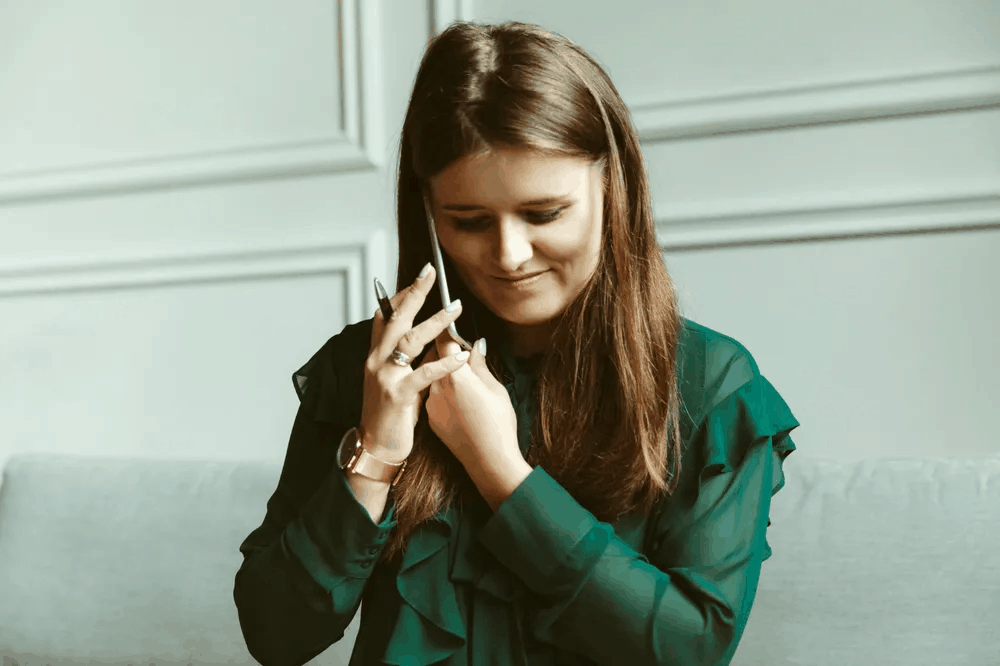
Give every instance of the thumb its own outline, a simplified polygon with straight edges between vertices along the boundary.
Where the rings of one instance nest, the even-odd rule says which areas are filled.
[[[444,329],[435,340],[435,345],[438,351],[439,358],[444,358],[458,353],[463,350],[458,343],[453,340],[447,329]]]
[[[486,342],[485,338],[480,338],[473,346],[468,363],[469,367],[481,380],[494,379],[487,365],[485,356]]]

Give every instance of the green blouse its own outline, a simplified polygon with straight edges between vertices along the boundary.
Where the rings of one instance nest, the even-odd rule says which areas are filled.
[[[262,664],[304,664],[342,638],[363,600],[361,624],[349,665],[387,664],[617,665],[729,664],[743,632],[757,588],[761,564],[771,553],[766,538],[771,497],[784,485],[782,462],[795,447],[788,433],[800,424],[744,347],[731,338],[684,318],[678,354],[683,448],[679,486],[651,515],[627,514],[613,523],[600,522],[538,465],[494,514],[478,493],[466,494],[444,515],[414,532],[397,570],[376,562],[396,521],[391,492],[380,524],[375,524],[334,462],[341,435],[360,420],[363,379],[373,320],[350,325],[328,341],[293,377],[300,401],[280,478],[262,523],[239,547],[245,559],[235,578],[234,598],[249,651]],[[534,410],[535,359],[518,359],[504,346],[497,350],[512,381],[505,384],[518,417],[518,439],[523,453],[528,447]]]

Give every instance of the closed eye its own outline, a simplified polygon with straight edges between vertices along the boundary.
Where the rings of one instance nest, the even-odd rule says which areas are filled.
[[[484,228],[490,219],[487,215],[477,217],[452,217],[456,229],[464,231],[478,230]],[[553,221],[559,218],[567,207],[562,207],[545,211],[527,211],[523,213],[526,218],[534,223],[543,224]]]

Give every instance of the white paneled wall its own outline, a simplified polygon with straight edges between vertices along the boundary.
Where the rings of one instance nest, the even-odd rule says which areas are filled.
[[[733,335],[753,352],[763,372],[782,393],[803,425],[794,435],[801,453],[844,459],[922,455],[980,456],[1000,452],[994,425],[1000,394],[997,371],[1000,366],[1000,310],[983,291],[1000,286],[1000,229],[961,233],[904,235],[671,252],[665,257],[680,290],[686,316]]]
[[[10,137],[0,161],[0,202],[77,194],[104,194],[150,187],[179,187],[255,177],[332,173],[375,166],[383,151],[380,58],[382,31],[377,29],[377,2],[304,0],[289,4],[271,0],[188,2],[45,6],[39,3],[4,3],[0,41],[7,45],[3,78],[5,126]]]
[[[70,5],[21,1],[0,4],[0,460],[16,450],[164,457],[281,458],[296,405],[289,376],[331,335],[374,312],[371,277],[395,284],[394,180],[399,132],[419,58],[430,34],[456,19],[533,21],[574,39],[605,65],[634,114],[649,168],[660,239],[688,316],[745,342],[804,425],[796,433],[801,455],[841,457],[998,452],[1000,442],[988,427],[1000,401],[995,334],[1000,314],[1000,124],[1000,14],[991,0],[863,2],[766,2],[537,1],[275,0]]]
[[[69,6],[6,2],[0,9],[0,291],[3,344],[0,357],[0,463],[15,451],[60,451],[104,455],[273,459],[282,457],[297,403],[290,376],[330,335],[374,312],[373,275],[394,284],[395,249],[390,182],[385,166],[394,151],[387,141],[383,39],[401,30],[382,25],[381,3],[357,0],[284,2],[232,2]]]
[[[30,451],[75,451],[80,443],[91,443],[90,453],[161,458],[271,458],[282,455],[289,425],[273,416],[276,408],[294,413],[295,403],[288,358],[307,360],[321,341],[348,323],[365,318],[370,303],[365,300],[366,266],[384,266],[383,232],[377,230],[366,236],[344,234],[337,244],[203,255],[191,253],[180,256],[27,267],[0,276],[0,290],[6,322],[4,357],[6,381],[0,384],[0,420],[6,424],[5,440],[31,444]]]

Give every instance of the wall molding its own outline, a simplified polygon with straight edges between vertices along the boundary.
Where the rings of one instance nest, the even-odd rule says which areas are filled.
[[[1000,106],[1000,64],[979,67],[916,73],[882,78],[777,89],[761,89],[749,92],[692,99],[670,100],[628,105],[641,142],[646,143],[688,139],[752,131],[780,129],[840,122],[853,122],[931,113],[951,112]],[[434,36],[452,22],[473,20],[471,0],[431,0],[430,37]]]
[[[161,255],[130,256],[84,260],[75,259],[45,260],[0,265],[0,299],[58,295],[67,296],[109,290],[148,289],[238,281],[286,279],[327,275],[341,275],[344,279],[345,320],[351,323],[367,319],[377,308],[372,281],[376,275],[386,284],[390,284],[386,261],[386,232],[377,230],[361,236],[338,232],[339,242],[284,246],[263,246],[248,248],[221,248],[208,252]]]
[[[383,161],[382,95],[378,81],[381,66],[378,0],[338,0],[336,4],[339,40],[338,63],[341,106],[338,132],[315,141],[246,146],[225,150],[57,167],[47,169],[0,174],[0,205],[55,198],[116,194],[147,190],[185,187],[270,178],[305,176],[377,168]]]
[[[937,112],[948,112],[1000,106],[1000,64],[986,67],[899,76],[889,78],[772,90],[761,89],[755,92],[696,99],[629,105],[641,142],[670,141],[741,132],[787,128],[838,122],[851,122]]]
[[[951,232],[981,229],[1000,229],[1000,187],[990,189],[942,195],[931,198],[916,197],[833,203],[794,207],[745,208],[730,211],[657,217],[657,240],[664,252],[684,251],[788,242],[797,242],[920,233]]]

